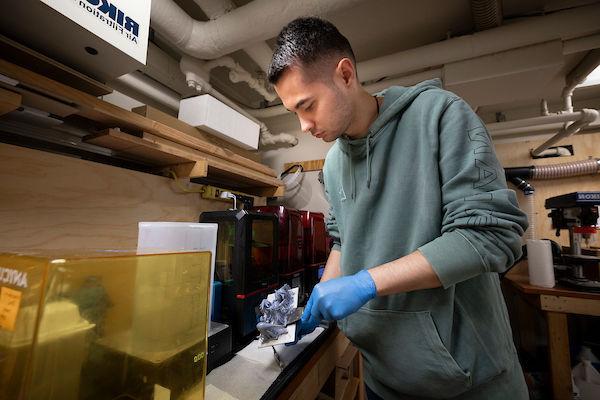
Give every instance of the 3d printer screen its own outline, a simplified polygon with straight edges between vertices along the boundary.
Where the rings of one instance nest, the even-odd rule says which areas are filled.
[[[274,223],[270,220],[252,220],[251,264],[251,268],[247,272],[247,277],[250,287],[257,289],[261,288],[263,284],[273,282],[276,274],[275,265],[273,262],[275,244],[274,241]]]
[[[235,245],[235,223],[232,221],[219,221],[218,224],[217,257],[215,261],[215,279],[224,283],[229,282],[233,280],[233,257]]]

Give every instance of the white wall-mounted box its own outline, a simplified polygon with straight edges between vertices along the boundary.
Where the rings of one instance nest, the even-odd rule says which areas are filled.
[[[146,62],[150,23],[151,1],[147,0],[20,0],[8,2],[0,13],[0,25],[2,34],[28,47],[98,80],[105,82],[141,68]]]
[[[94,34],[135,59],[145,65],[146,60],[150,19],[151,2],[143,0],[88,0],[82,1],[40,0]]]
[[[259,124],[250,119],[211,96],[207,94],[181,100],[180,105],[178,118],[182,121],[213,134],[218,137],[237,145],[245,149],[252,150],[258,149],[260,129]]]

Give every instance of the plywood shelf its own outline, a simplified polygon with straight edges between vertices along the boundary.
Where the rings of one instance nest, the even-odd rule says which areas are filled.
[[[148,105],[138,107],[134,108],[133,107],[132,112],[162,123],[178,130],[183,133],[223,148],[225,152],[229,152],[236,153],[248,159],[258,162],[260,162],[260,155],[256,152],[244,149],[192,126],[177,118],[167,114]],[[270,174],[273,171],[265,170],[263,172]]]
[[[242,167],[236,164],[181,145],[145,132],[140,136],[135,136],[116,129],[109,129],[84,138],[85,142],[111,149],[119,153],[156,167],[165,173],[173,172],[180,178],[187,178],[205,180],[213,182],[226,182],[232,187],[257,196],[283,196],[283,183],[278,179],[265,174]]]
[[[255,160],[256,156],[237,148],[230,144],[225,144],[172,117],[147,107],[136,112],[131,112],[61,83],[48,78],[0,58],[0,73],[18,82],[15,88],[22,95],[23,103],[32,93],[69,107],[72,112],[81,117],[87,118],[99,126],[107,129],[98,134],[91,135],[86,138],[87,142],[111,149],[134,159],[163,170],[167,169],[176,170],[192,179],[203,179],[209,182],[259,196],[279,196],[283,194],[283,183],[278,179],[275,171]],[[14,106],[11,102],[7,112]],[[153,116],[156,120],[148,117]]]
[[[7,90],[0,88],[0,116],[13,111],[22,105],[21,104],[22,97],[20,94]]]

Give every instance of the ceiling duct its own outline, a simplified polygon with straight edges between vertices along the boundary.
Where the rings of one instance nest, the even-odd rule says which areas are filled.
[[[296,18],[307,15],[321,15],[353,6],[364,0],[330,0],[326,1],[316,0],[255,0],[239,8],[233,10],[214,20],[208,21],[196,21],[171,0],[152,0],[151,23],[152,27],[183,52],[199,59],[214,59],[276,36],[284,25]]]
[[[423,69],[483,56],[518,48],[555,40],[565,41],[595,34],[600,32],[600,4],[596,4],[536,17],[532,17],[475,34],[461,36],[416,48],[407,50],[358,63],[357,68],[359,79],[364,82],[383,77],[409,73]]]
[[[471,0],[471,9],[476,31],[481,31],[498,27],[502,24],[503,15],[502,17],[502,8],[500,0]]]

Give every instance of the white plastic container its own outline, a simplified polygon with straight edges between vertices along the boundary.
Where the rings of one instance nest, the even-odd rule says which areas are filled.
[[[178,119],[193,126],[205,130],[229,142],[248,150],[254,150],[258,149],[258,145],[260,130],[259,124],[211,96],[207,94],[181,100],[179,110]]]
[[[137,250],[138,254],[150,254],[195,251],[211,251],[211,257],[210,294],[212,291],[215,265],[218,224],[214,223],[163,222],[139,222],[138,227],[138,241]],[[212,314],[211,299],[209,296],[209,312],[212,320]]]
[[[543,240],[527,239],[527,251],[529,278],[529,284],[542,287],[551,288],[555,286],[555,279],[551,244],[549,240]]]

